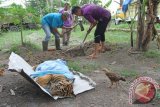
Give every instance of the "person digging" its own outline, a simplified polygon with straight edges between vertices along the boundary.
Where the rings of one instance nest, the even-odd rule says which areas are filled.
[[[42,27],[44,31],[46,36],[45,37],[43,41],[42,40],[43,51],[47,51],[48,49],[48,43],[50,39],[51,35],[51,32],[55,37],[55,42],[56,50],[61,50],[60,45],[60,36],[62,36],[61,32],[60,34],[57,28],[62,28],[64,21],[66,21],[69,15],[68,12],[64,12],[62,13],[50,13],[44,16],[43,17],[41,21]]]
[[[77,6],[73,6],[72,9],[72,14],[74,14],[78,16],[82,16],[87,20],[90,22],[90,26],[87,32],[88,33],[90,33],[92,29],[96,26],[96,29],[94,35],[95,48],[93,53],[90,56],[89,54],[89,58],[96,58],[98,53],[100,52],[98,51],[103,52],[112,50],[108,47],[105,47],[105,32],[108,24],[111,19],[111,13],[107,10],[99,6],[92,4],[87,4],[81,7]]]

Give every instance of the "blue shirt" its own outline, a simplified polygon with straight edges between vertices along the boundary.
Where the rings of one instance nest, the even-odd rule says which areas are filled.
[[[43,17],[41,23],[43,25],[47,25],[51,27],[52,28],[58,28],[63,26],[64,21],[62,19],[62,13],[50,13],[44,16]]]

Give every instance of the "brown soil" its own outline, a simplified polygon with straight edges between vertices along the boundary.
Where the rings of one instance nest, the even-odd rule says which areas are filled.
[[[143,75],[151,77],[160,83],[160,78],[159,80],[160,75],[158,71],[159,67],[158,66],[154,67],[158,62],[156,58],[146,58],[141,54],[137,54],[129,55],[126,51],[130,48],[125,44],[115,44],[111,45],[112,51],[105,52],[100,54],[97,59],[86,59],[86,56],[90,54],[93,50],[92,43],[89,43],[84,46],[84,51],[81,47],[77,47],[72,50],[68,51],[61,51],[39,52],[34,52],[30,51],[24,47],[20,47],[22,52],[21,52],[20,56],[22,56],[29,64],[33,66],[38,64],[44,61],[53,59],[62,58],[68,61],[73,61],[78,63],[84,69],[88,69],[89,72],[85,72],[85,76],[86,75],[93,79],[97,84],[96,89],[80,94],[75,98],[69,98],[54,100],[44,94],[36,87],[20,75],[18,73],[14,72],[7,71],[8,65],[7,67],[8,62],[9,54],[5,53],[1,51],[0,54],[0,63],[2,67],[6,69],[5,75],[0,77],[0,85],[4,87],[1,93],[0,91],[0,107],[127,107],[131,106],[136,107],[158,107],[160,101],[156,98],[151,102],[149,104],[141,105],[136,104],[132,105],[128,105],[128,92],[130,84],[136,77],[132,76],[126,78],[127,82],[120,82],[120,84],[117,88],[113,87],[112,89],[108,88],[110,82],[108,78],[104,74],[100,69],[104,67],[108,67],[115,72],[119,74],[124,70],[126,70],[137,73],[139,77]],[[10,94],[10,89],[14,90],[15,94],[14,96]],[[92,65],[89,69],[88,64]]]

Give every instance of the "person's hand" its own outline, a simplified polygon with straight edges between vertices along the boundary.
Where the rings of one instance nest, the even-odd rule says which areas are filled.
[[[59,35],[62,39],[63,36],[64,35],[60,33]]]

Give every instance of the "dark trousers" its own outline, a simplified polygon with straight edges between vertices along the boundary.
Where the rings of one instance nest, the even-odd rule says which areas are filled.
[[[95,36],[94,41],[96,43],[104,42],[105,40],[105,33],[107,26],[111,19],[110,17],[109,19],[105,20],[103,19],[99,21],[96,27],[96,29],[94,35]]]

